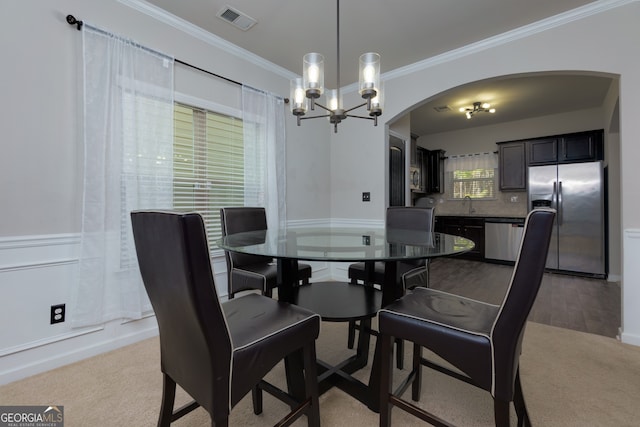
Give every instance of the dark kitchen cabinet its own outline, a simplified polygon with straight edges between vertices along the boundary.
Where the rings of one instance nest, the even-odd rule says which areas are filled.
[[[424,162],[425,166],[425,177],[426,193],[432,194],[435,193],[444,193],[444,158],[445,150],[425,150],[425,158]]]
[[[464,237],[473,241],[475,245],[474,249],[458,256],[462,258],[474,260],[484,260],[484,218],[480,218],[453,216],[437,216],[435,223],[435,231],[458,236]]]
[[[558,159],[558,138],[552,137],[550,138],[542,138],[528,141],[528,161],[529,165],[536,165],[557,163]]]
[[[522,191],[526,190],[527,181],[526,180],[526,143],[523,141],[512,142],[498,143],[499,147],[499,183],[501,191]]]
[[[603,160],[603,130],[598,131],[594,131],[575,133],[561,137],[558,152],[558,163],[581,162],[599,160]]]
[[[603,130],[589,131],[536,139],[527,141],[528,147],[528,165],[535,165],[582,162],[594,161],[603,159]]]

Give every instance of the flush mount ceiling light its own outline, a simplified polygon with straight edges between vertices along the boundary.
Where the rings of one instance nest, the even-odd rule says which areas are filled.
[[[326,96],[327,106],[320,104],[316,100],[324,94],[324,56],[318,53],[307,53],[303,59],[303,77],[291,80],[291,113],[297,117],[297,123],[300,127],[301,120],[323,117],[328,117],[330,123],[334,125],[334,132],[337,132],[337,126],[340,122],[348,117],[354,117],[364,119],[374,120],[374,126],[377,126],[377,117],[382,114],[382,91],[380,77],[380,55],[376,53],[366,53],[360,56],[359,65],[359,93],[366,102],[344,110],[340,89],[340,25],[339,0],[337,0],[337,89],[329,90]],[[307,117],[303,117],[309,109],[314,111],[316,105],[327,112],[327,114]],[[365,105],[370,117],[349,114],[350,112]]]
[[[465,113],[467,119],[471,119],[473,115],[479,112],[484,112],[495,113],[495,108],[491,108],[491,105],[488,103],[474,102],[472,107],[461,107],[458,111]]]

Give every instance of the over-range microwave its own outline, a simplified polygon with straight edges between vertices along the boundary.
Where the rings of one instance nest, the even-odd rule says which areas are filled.
[[[410,189],[414,191],[423,191],[421,172],[420,168],[418,167],[412,167],[414,166],[410,167]]]

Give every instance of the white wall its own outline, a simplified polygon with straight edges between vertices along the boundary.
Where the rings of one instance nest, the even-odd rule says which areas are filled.
[[[521,73],[563,71],[582,71],[620,75],[620,101],[619,105],[620,127],[619,139],[620,151],[620,190],[621,220],[619,234],[623,229],[640,229],[640,190],[637,167],[640,162],[640,144],[636,144],[640,131],[640,123],[635,117],[635,101],[640,98],[640,58],[637,54],[637,42],[640,38],[640,3],[636,1],[597,2],[581,16],[564,22],[550,23],[538,32],[534,27],[525,32],[517,32],[456,52],[451,52],[385,75],[385,105],[384,120],[391,123],[422,102],[448,89],[478,80]],[[627,238],[622,244],[622,283],[624,298],[622,337],[624,341],[640,344],[640,311],[634,308],[640,301],[640,277],[637,270],[632,270],[628,260],[640,259],[637,246],[629,244]],[[369,154],[366,166],[359,161],[346,168],[346,161],[332,163],[332,188],[347,182],[367,183],[370,188],[384,188],[385,165],[382,154]],[[334,138],[340,147],[349,146],[349,154],[374,147],[384,139],[383,129],[372,130],[366,126],[346,127]],[[341,194],[333,203],[332,217],[383,217],[383,210],[372,212],[366,207],[354,202],[354,194]],[[598,120],[608,129],[608,121]]]
[[[243,52],[233,54],[220,47],[208,35],[196,32],[188,33],[177,28],[180,24],[165,16],[154,18],[128,6],[128,0],[55,0],[0,1],[0,16],[10,17],[0,28],[0,50],[5,59],[0,80],[4,108],[0,118],[0,127],[3,131],[3,152],[0,158],[0,194],[2,198],[2,220],[0,224],[0,323],[0,384],[133,342],[157,333],[154,317],[132,322],[111,322],[98,328],[70,329],[69,322],[49,325],[50,305],[67,303],[67,317],[71,308],[68,303],[77,270],[82,190],[82,143],[80,136],[81,101],[80,97],[81,33],[64,21],[68,14],[202,68],[261,89],[288,97],[290,73]],[[328,131],[326,124],[306,122],[298,129],[293,119],[287,122],[287,132],[290,143],[287,148],[289,182],[287,203],[288,218],[292,220],[326,218],[330,215],[330,184],[326,166],[329,162]],[[176,63],[175,82],[176,91],[234,109],[241,107],[241,88]],[[227,293],[224,258],[216,257],[213,262],[218,289]]]

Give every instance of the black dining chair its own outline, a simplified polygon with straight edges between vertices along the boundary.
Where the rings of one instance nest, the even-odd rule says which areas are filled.
[[[227,426],[230,410],[251,390],[255,414],[262,413],[262,389],[287,403],[294,410],[282,419],[286,424],[306,413],[309,426],[320,427],[315,342],[319,333],[320,317],[310,311],[257,294],[249,294],[221,304],[216,290],[204,222],[200,214],[142,211],[131,212],[134,240],[142,279],[155,313],[159,329],[163,394],[158,426],[168,426],[200,405],[209,413],[214,427]],[[263,378],[275,365],[288,356],[299,358],[302,352],[304,362],[305,392],[306,396],[302,402],[298,402],[286,393],[265,382]],[[173,409],[176,383],[195,400],[179,409]]]
[[[405,400],[400,397],[408,385],[412,383],[412,400],[419,401],[421,391],[421,367],[426,366],[490,392],[493,397],[495,421],[496,426],[509,426],[510,401],[514,403],[519,425],[531,426],[523,395],[519,372],[519,359],[526,322],[542,281],[556,211],[549,209],[532,210],[526,218],[523,238],[510,283],[501,304],[495,305],[429,288],[418,288],[381,310],[378,315],[381,349],[380,427],[389,426],[391,422],[391,409],[396,406],[427,422],[436,425],[449,425],[445,421]],[[412,373],[398,390],[392,392],[392,368],[391,364],[392,340],[399,338],[414,342]],[[454,371],[422,356],[422,347],[431,351],[461,372]]]
[[[412,207],[396,206],[398,207],[387,207],[385,223],[386,227],[401,230],[405,229],[432,232],[435,226],[435,212],[433,207]],[[429,263],[428,259],[401,261],[397,263],[398,275],[404,289],[411,289],[417,286],[428,286]],[[348,276],[352,284],[362,282],[366,285],[380,285],[384,284],[385,268],[385,262],[374,262],[373,271],[368,275],[365,262],[358,262],[350,265],[348,269]],[[350,321],[348,331],[348,348],[353,348],[355,340],[355,333],[359,326],[355,321]],[[404,356],[401,342],[398,341],[397,366],[402,369]]]
[[[412,207],[396,206],[387,208],[385,223],[386,228],[419,230],[429,232],[433,231],[435,226],[435,211],[433,207]],[[398,274],[405,289],[411,289],[416,286],[428,286],[428,273],[429,259],[420,259],[418,260],[402,261],[398,263]],[[364,262],[358,262],[350,265],[348,269],[348,276],[351,283],[364,282],[362,283],[381,284],[384,282],[384,262],[374,262],[373,277],[368,278]],[[419,281],[415,279],[419,277]]]
[[[229,252],[225,250],[225,257],[227,265],[228,293],[228,299],[234,298],[235,294],[242,291],[256,289],[261,291],[263,295],[271,297],[273,288],[277,287],[277,267],[272,258],[262,256]],[[243,232],[263,230],[267,230],[267,221],[265,209],[261,207],[226,207],[220,209],[220,215],[222,236]],[[298,278],[301,284],[308,284],[312,273],[311,265],[298,263]]]

